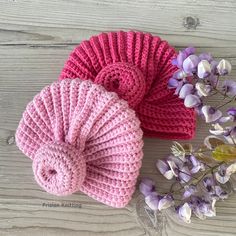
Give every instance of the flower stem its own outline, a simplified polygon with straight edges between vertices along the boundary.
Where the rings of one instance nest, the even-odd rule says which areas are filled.
[[[220,163],[208,169],[204,172],[203,173],[203,174],[198,177],[200,178],[196,178],[191,181],[185,185],[184,185],[180,188],[179,189],[170,191],[171,194],[175,194],[179,192],[184,189],[184,188],[187,184],[190,185],[195,185],[199,184],[204,177],[209,174],[212,173],[214,174],[214,170],[216,169],[223,164],[224,164],[224,162],[220,162]]]
[[[233,137],[232,136],[231,134],[230,137],[234,145],[236,145],[236,143]]]
[[[235,99],[235,95],[234,97],[230,99],[230,100],[226,102],[221,105],[217,106],[216,109],[218,109],[234,101]]]

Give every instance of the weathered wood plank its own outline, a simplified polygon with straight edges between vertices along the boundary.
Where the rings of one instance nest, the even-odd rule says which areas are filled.
[[[126,0],[122,1],[74,0],[74,1],[55,0],[49,1],[45,0],[37,1],[30,0],[12,1],[7,1],[1,0],[0,3],[2,11],[0,17],[0,42],[2,45],[29,44],[34,44],[38,45],[47,44],[51,44],[78,43],[81,39],[86,38],[101,31],[106,31],[123,29],[125,30],[132,29],[152,32],[164,37],[172,43],[181,46],[191,44],[202,46],[228,46],[230,45],[235,46],[236,31],[235,20],[236,2],[232,0],[223,1],[219,0],[191,1],[193,0],[177,0],[174,5],[172,0],[161,0],[157,1],[153,0],[147,0],[143,1],[137,0],[130,1]]]
[[[31,161],[18,151],[14,143],[14,133],[22,113],[28,101],[43,87],[56,79],[69,53],[75,45],[101,31],[120,30],[137,30],[148,31],[160,36],[169,41],[173,46],[182,47],[191,44],[198,46],[198,52],[208,51],[218,58],[227,58],[233,65],[232,78],[236,77],[236,32],[235,19],[236,1],[208,0],[203,1],[189,0],[179,0],[174,3],[170,0],[118,0],[73,0],[69,1],[59,0],[18,0],[8,1],[0,0],[1,11],[0,18],[0,112],[1,116],[0,125],[0,235],[47,235],[118,235],[148,235],[136,218],[135,205],[135,198],[125,209],[113,209],[97,202],[80,193],[63,198],[59,198],[46,193],[34,182],[31,167]],[[236,197],[232,196],[228,201],[218,203],[217,207],[218,213],[217,217],[204,221],[194,220],[193,224],[184,226],[171,217],[167,219],[167,225],[164,231],[164,235],[169,236],[197,235],[202,236],[210,235],[219,236],[223,234],[227,236],[236,235]],[[144,158],[141,174],[155,178],[160,190],[167,190],[169,183],[159,175],[155,168],[156,159],[161,158],[169,152],[170,141],[154,139],[145,139]],[[193,143],[199,143],[208,132],[203,122],[199,122],[199,129]],[[62,202],[76,204],[82,207],[61,207]],[[45,207],[49,203],[59,204],[59,207]]]

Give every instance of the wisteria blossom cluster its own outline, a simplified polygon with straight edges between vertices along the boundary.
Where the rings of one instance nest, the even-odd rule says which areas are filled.
[[[229,194],[229,185],[231,176],[236,172],[236,81],[225,78],[231,71],[231,63],[224,59],[217,61],[208,53],[204,53],[197,55],[194,47],[189,47],[179,52],[177,57],[171,62],[179,68],[169,81],[168,86],[171,89],[175,89],[175,94],[184,100],[185,106],[191,109],[195,109],[198,115],[204,119],[210,126],[210,135],[206,137],[202,146],[195,148],[190,144],[182,145],[176,141],[171,148],[171,155],[163,159],[158,160],[156,164],[158,170],[166,179],[174,181],[168,193],[160,193],[155,187],[155,183],[152,179],[146,178],[142,179],[139,188],[145,199],[146,204],[154,211],[161,211],[171,207],[175,210],[181,220],[187,223],[191,223],[191,217],[193,214],[202,219],[216,215],[216,210],[215,205],[218,200],[223,200],[227,198]],[[220,103],[215,106],[208,104],[210,97],[218,95],[221,99]],[[222,108],[226,106],[231,106],[223,113]]]

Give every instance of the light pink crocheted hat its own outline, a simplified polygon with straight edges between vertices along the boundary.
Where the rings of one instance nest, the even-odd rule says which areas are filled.
[[[85,80],[90,79],[98,84],[102,84],[107,90],[116,92],[120,98],[127,100],[131,108],[135,109],[137,115],[141,122],[141,126],[146,136],[150,136],[171,139],[188,139],[192,138],[195,132],[195,115],[193,109],[188,109],[184,106],[183,101],[173,94],[173,90],[167,89],[167,82],[178,68],[172,65],[171,61],[176,55],[174,48],[164,41],[159,38],[148,33],[136,32],[124,32],[120,31],[118,32],[103,33],[84,41],[72,51],[60,75],[60,79],[70,78],[69,79],[79,78]]]
[[[139,121],[136,117],[134,111],[130,109],[126,101],[119,99],[116,93],[108,92],[104,88],[89,81],[78,80],[66,80],[54,83],[41,91],[27,106],[16,132],[16,141],[19,148],[22,152],[33,160],[33,170],[36,180],[41,187],[51,194],[59,195],[66,195],[71,194],[79,190],[91,197],[101,202],[114,207],[124,207],[129,201],[135,189],[136,180],[141,166],[142,152],[143,143],[142,138],[142,132]]]

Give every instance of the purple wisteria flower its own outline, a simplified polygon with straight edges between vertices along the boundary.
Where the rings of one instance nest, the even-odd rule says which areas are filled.
[[[229,181],[230,177],[231,176],[226,173],[227,167],[225,163],[224,165],[222,165],[219,167],[217,172],[215,172],[215,177],[218,182],[222,184],[224,184]]]
[[[222,117],[222,113],[221,111],[216,109],[213,107],[206,105],[202,107],[202,112],[205,118],[206,123],[208,123],[215,122],[216,121]]]
[[[215,194],[212,195],[213,198],[214,196],[217,200],[219,198],[220,199],[224,199],[228,198],[228,193],[222,189],[219,185],[216,185],[215,188]]]
[[[184,188],[183,198],[186,199],[184,198],[188,198],[197,192],[197,188],[196,185],[190,184],[192,185],[186,185]]]
[[[230,116],[222,116],[217,122],[220,124],[226,123],[230,121],[232,121],[233,118]]]
[[[218,75],[218,69],[217,71],[218,62],[214,60],[213,60],[210,62],[211,66],[211,70],[212,74],[210,75],[214,76]]]
[[[208,77],[204,79],[205,82],[212,87],[216,87],[218,80],[216,75],[214,74],[217,72],[212,72]]]
[[[177,64],[178,68],[182,68],[184,60],[186,59],[188,55],[187,54],[184,50],[183,51],[179,51],[179,53],[177,57]]]
[[[211,73],[211,64],[206,60],[201,60],[198,65],[197,71],[198,77],[202,79],[208,77]]]
[[[156,164],[157,168],[160,172],[163,175],[168,179],[170,179],[174,177],[178,177],[179,169],[183,169],[182,168],[184,164],[184,162],[179,158],[174,157],[176,156],[170,155],[165,159],[163,160],[158,160]],[[171,171],[171,173],[168,172]],[[170,176],[171,178],[169,178]]]
[[[161,198],[161,196],[156,192],[152,192],[152,193],[145,197],[145,202],[153,211],[157,211],[158,209],[159,201]]]
[[[191,223],[191,220],[192,210],[189,204],[187,203],[185,203],[181,205],[176,207],[176,211],[180,219],[186,223]]]
[[[177,178],[180,182],[181,183],[188,183],[192,178],[191,172],[190,171],[188,167],[189,166],[183,166],[180,170],[179,168],[178,178]]]
[[[205,170],[205,165],[196,158],[195,156],[191,155],[189,156],[188,156],[186,164],[187,164],[191,174],[194,174],[200,171],[201,170]]]
[[[187,95],[192,94],[194,87],[192,84],[184,84],[182,88],[180,90],[179,94],[179,98],[184,99],[185,99]]]
[[[178,176],[177,167],[175,163],[168,160],[158,160],[156,164],[157,168],[164,177],[169,180],[173,178],[174,176],[176,177]]]
[[[224,138],[227,142],[228,143],[232,145],[235,145],[236,143],[236,126],[230,126],[232,127],[228,127],[224,128],[228,131],[227,135],[224,135]]]
[[[172,77],[173,78],[177,80],[180,80],[186,78],[188,76],[183,70],[179,70],[175,72]]]
[[[172,64],[177,66],[178,68],[182,69],[183,67],[183,63],[186,58],[191,55],[195,53],[195,48],[191,47],[188,47],[181,51],[179,51],[179,53],[177,57],[178,58],[176,58],[172,60]]]
[[[182,80],[178,80],[174,78],[171,78],[168,82],[168,88],[171,89],[175,89],[175,93],[174,93],[175,95],[179,94],[179,92],[184,84],[184,81]]]
[[[140,186],[139,184],[139,189],[141,193],[145,196],[147,196],[151,194],[151,193],[155,191],[155,183],[152,179],[148,178],[143,178],[141,181]]]
[[[222,88],[223,92],[224,92],[229,96],[236,96],[236,81],[232,80],[224,80]]]
[[[175,93],[173,94],[178,95],[181,89],[184,84],[183,80],[182,82],[181,80],[176,88]]]
[[[235,122],[236,120],[236,107],[231,107],[233,108],[230,108],[227,110],[227,114],[231,117],[233,122]]]
[[[145,203],[154,211],[160,210],[158,211],[164,210],[174,205],[174,200],[172,195],[171,194],[165,195],[164,196],[160,195],[156,192],[152,192],[152,193],[145,197]]]
[[[199,57],[193,54],[193,55],[188,56],[183,62],[183,68],[184,72],[190,75],[192,75],[192,74],[197,72],[197,67],[200,60],[199,61]]]
[[[197,89],[197,93],[200,97],[204,96],[205,97],[209,95],[212,90],[212,86],[210,85],[206,85],[200,82],[197,82],[195,85],[196,91]]]
[[[201,104],[195,107],[194,107],[196,114],[200,117],[204,119],[204,115],[202,113],[202,109],[203,105],[201,102]]]
[[[199,97],[199,96],[191,94],[190,94],[186,96],[184,101],[184,105],[188,108],[192,108],[200,106],[202,102],[200,98]]]
[[[171,78],[168,82],[168,87],[169,89],[173,88],[177,88],[180,82],[180,81],[177,80],[173,78]]]
[[[230,133],[231,138],[232,137],[236,137],[236,126],[232,126],[229,131]]]
[[[208,53],[202,53],[199,55],[199,59],[202,60],[207,60],[209,63],[213,61],[213,57]]]
[[[214,198],[212,201],[209,201],[201,197],[197,196],[192,196],[189,204],[193,212],[198,218],[203,220],[204,219],[207,217],[212,217],[216,215],[215,205],[216,201]]]
[[[170,194],[164,196],[159,200],[158,209],[159,211],[164,210],[174,205],[174,200],[172,195]]]
[[[234,164],[229,165],[226,170],[226,175],[229,175],[230,176],[236,172],[236,163],[232,163]]]
[[[224,199],[228,197],[228,194],[218,185],[216,183],[215,178],[214,180],[213,176],[207,176],[209,177],[205,177],[202,182],[203,182],[203,186],[204,186],[207,192],[211,198],[220,199]]]
[[[217,172],[215,172],[215,177],[218,182],[222,184],[223,184],[227,183],[230,179],[231,175],[236,172],[236,163],[234,163],[228,166],[226,164],[222,165],[219,167]]]
[[[218,123],[216,123],[212,125],[214,128],[215,129],[210,129],[209,132],[214,135],[218,136],[220,135],[227,136],[230,134],[230,130],[229,127],[224,127],[224,128]]]
[[[196,51],[197,50],[193,47],[190,46],[184,49],[184,50],[188,56],[194,54]]]
[[[203,182],[203,186],[204,186],[208,193],[214,193],[215,180],[214,179],[212,176],[208,176],[204,178],[202,182]]]
[[[181,159],[179,158],[171,155],[165,160],[158,160],[156,165],[158,169],[165,178],[170,179],[174,178],[174,177],[181,183],[185,183],[189,182],[192,178],[192,174],[196,173],[200,170],[204,170],[204,165],[193,156],[192,155],[188,156],[185,157],[187,158]]]
[[[228,61],[224,59],[222,59],[217,66],[217,70],[220,75],[226,75],[230,73],[232,68],[232,67],[229,61]]]

